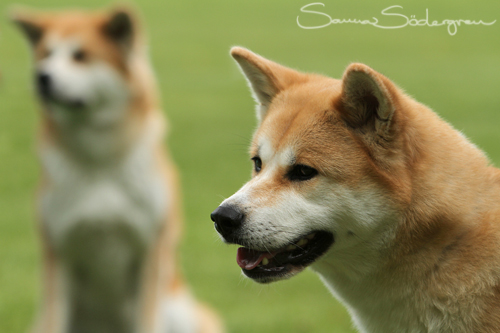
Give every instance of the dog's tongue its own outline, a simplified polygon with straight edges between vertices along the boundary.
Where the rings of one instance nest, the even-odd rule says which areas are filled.
[[[249,249],[242,247],[240,247],[237,252],[237,262],[240,267],[247,270],[251,270],[258,266],[262,260],[266,257],[266,254],[269,255],[269,253],[266,253]]]

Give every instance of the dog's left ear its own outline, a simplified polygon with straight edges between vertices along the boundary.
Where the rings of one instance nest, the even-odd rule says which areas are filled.
[[[343,76],[342,83],[342,92],[340,98],[335,101],[335,107],[341,114],[347,124],[354,129],[358,130],[363,133],[376,133],[378,137],[390,140],[393,133],[392,128],[393,118],[397,105],[398,88],[388,79],[364,64],[354,63],[347,68]]]
[[[44,31],[44,25],[40,17],[26,10],[21,9],[17,8],[13,8],[10,12],[9,16],[13,23],[17,25],[25,35],[32,46],[34,46],[42,39]]]
[[[108,18],[103,27],[103,31],[105,35],[119,46],[124,51],[128,51],[132,48],[134,41],[136,29],[135,19],[129,9],[119,8],[112,11]]]
[[[304,79],[302,74],[292,69],[283,66],[254,53],[242,47],[233,47],[230,52],[232,57],[236,60],[247,80],[251,88],[254,98],[258,104],[257,107],[257,118],[260,124],[267,114],[272,101],[277,94],[292,84]]]

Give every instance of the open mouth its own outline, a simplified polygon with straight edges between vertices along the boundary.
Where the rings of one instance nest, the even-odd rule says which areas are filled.
[[[53,94],[43,93],[45,94],[40,94],[42,100],[46,103],[52,103],[57,105],[61,107],[73,110],[78,110],[82,109],[86,106],[83,100],[77,99],[70,99],[58,98],[52,95]]]
[[[316,231],[298,239],[281,248],[272,251],[264,252],[250,249],[243,247],[239,248],[237,254],[237,262],[245,275],[261,283],[266,283],[281,279],[288,278],[304,269],[318,259],[321,255],[325,253],[334,241],[333,233],[322,231]]]
[[[47,99],[47,101],[51,101],[53,103],[65,108],[73,110],[80,110],[84,108],[85,106],[84,102],[81,100],[76,99],[74,100],[69,100],[57,99],[53,98],[51,99]]]

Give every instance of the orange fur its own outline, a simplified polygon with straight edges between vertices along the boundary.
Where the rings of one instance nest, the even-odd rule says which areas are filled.
[[[267,212],[274,207],[273,220],[285,216],[283,224],[274,227],[289,230],[300,227],[312,232],[311,227],[300,225],[319,212],[301,210],[296,212],[281,199],[288,196],[291,200],[298,196],[305,202],[316,202],[316,207],[326,208],[325,198],[340,193],[330,205],[339,209],[350,204],[345,216],[353,216],[366,210],[374,209],[359,230],[373,224],[377,229],[369,229],[367,239],[351,244],[355,219],[343,220],[336,215],[326,217],[317,229],[331,231],[337,238],[329,250],[312,265],[327,285],[348,307],[357,326],[364,332],[414,331],[439,332],[495,332],[500,330],[500,222],[500,211],[497,206],[500,195],[500,171],[492,167],[484,154],[459,133],[430,110],[412,99],[387,78],[363,64],[350,64],[341,80],[298,72],[273,62],[242,48],[235,47],[231,51],[248,80],[258,103],[259,124],[250,150],[252,156],[260,156],[263,141],[269,143],[267,157],[262,157],[262,169],[240,191],[220,205],[243,211],[246,217],[237,234],[242,245],[256,250],[284,248],[284,241],[265,231],[271,223],[267,214],[260,221],[261,207]],[[291,181],[285,178],[289,163],[306,165],[318,170],[318,176],[303,182]],[[280,162],[279,157],[287,149],[293,150],[293,162]],[[377,210],[366,204],[355,206],[365,195],[367,202],[382,203]],[[255,242],[256,238],[270,240],[264,245]],[[352,195],[343,197],[341,191],[348,191]],[[379,213],[386,215],[378,220],[374,216]],[[301,220],[290,221],[296,214]],[[349,230],[345,235],[340,233],[343,228]]]

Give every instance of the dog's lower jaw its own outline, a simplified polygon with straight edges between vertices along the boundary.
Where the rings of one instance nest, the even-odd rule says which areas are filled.
[[[141,122],[141,119],[134,119],[130,116],[116,116],[116,119],[100,120],[97,118],[103,118],[106,113],[118,112],[125,112],[127,107],[120,105],[116,107],[123,108],[123,111],[116,111],[105,108],[93,109],[84,108],[77,110],[68,110],[53,106],[48,111],[48,117],[57,130],[58,144],[70,157],[82,163],[116,163],[116,160],[122,157],[132,149],[131,145],[136,143],[145,135],[134,129],[134,122]]]
[[[270,283],[288,279],[291,278],[299,273],[305,269],[307,267],[291,267],[289,268],[285,268],[284,272],[277,275],[271,276],[263,276],[261,277],[252,275],[251,271],[246,270],[242,268],[242,274],[258,283],[263,284],[268,284]]]
[[[267,283],[290,278],[303,270],[319,259],[332,246],[334,246],[334,235],[330,232],[318,230],[301,236],[286,244],[272,250],[260,251],[243,247],[238,249],[237,260],[238,264],[242,269],[243,274],[259,283]]]

